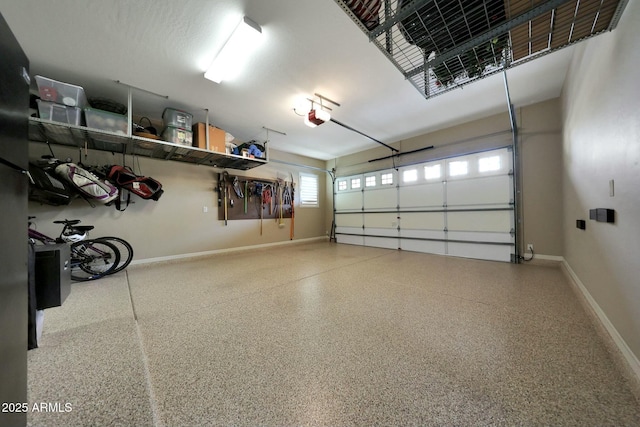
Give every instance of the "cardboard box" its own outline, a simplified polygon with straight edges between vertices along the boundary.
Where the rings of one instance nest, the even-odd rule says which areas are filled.
[[[226,132],[223,130],[209,124],[209,151],[225,153],[225,140]],[[197,123],[192,126],[193,132],[193,146],[202,149],[207,149],[206,144],[205,123]]]

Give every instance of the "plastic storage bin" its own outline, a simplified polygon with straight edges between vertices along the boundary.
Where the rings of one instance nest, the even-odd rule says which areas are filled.
[[[193,140],[192,131],[170,126],[165,129],[162,134],[162,139],[169,142],[182,145],[191,146]]]
[[[37,75],[35,77],[39,91],[39,95],[42,100],[52,102],[82,109],[89,105],[86,98],[83,87],[61,82]]]
[[[85,108],[85,116],[87,124],[87,127],[101,130],[115,133],[121,135],[127,135],[128,130],[127,123],[127,116],[125,116],[110,112],[97,109]]]
[[[80,108],[63,105],[52,102],[44,101],[40,99],[37,99],[39,117],[42,119],[65,123],[80,126],[81,124],[82,111]]]
[[[191,130],[192,126],[192,121],[193,117],[190,113],[170,108],[166,108],[163,113],[162,117],[163,119],[163,123],[165,127],[174,127],[189,130]]]

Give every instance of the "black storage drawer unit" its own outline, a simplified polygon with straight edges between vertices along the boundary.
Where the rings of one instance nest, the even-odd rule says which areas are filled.
[[[70,276],[70,246],[63,242],[62,244],[35,246],[35,277],[36,299],[36,306],[38,310],[59,306],[64,302],[70,292],[71,277]]]

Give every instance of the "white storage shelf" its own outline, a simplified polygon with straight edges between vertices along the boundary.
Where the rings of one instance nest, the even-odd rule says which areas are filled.
[[[29,122],[29,140],[37,142],[48,142],[53,144],[81,148],[87,147],[89,149],[141,156],[146,157],[205,165],[211,167],[247,170],[266,164],[268,159],[247,158],[237,155],[214,152],[194,147],[175,144],[165,141],[151,139],[135,136],[123,135],[111,132],[30,117]]]

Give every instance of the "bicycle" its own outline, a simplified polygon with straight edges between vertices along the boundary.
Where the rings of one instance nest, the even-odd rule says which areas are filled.
[[[133,249],[130,244],[123,239],[115,237],[103,237],[92,239],[87,239],[87,233],[95,227],[91,226],[79,226],[80,220],[64,220],[53,222],[64,225],[59,237],[54,239],[34,229],[31,220],[29,224],[29,238],[33,243],[52,244],[65,242],[70,243],[71,261],[71,278],[76,281],[83,281],[94,280],[120,271],[127,267],[133,258]]]

